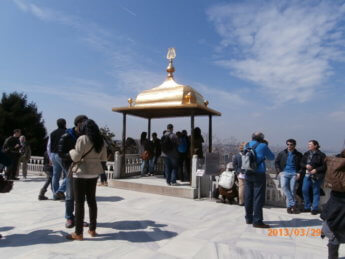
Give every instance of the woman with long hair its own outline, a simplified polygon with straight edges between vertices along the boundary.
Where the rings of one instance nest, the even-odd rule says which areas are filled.
[[[326,169],[325,161],[325,154],[319,150],[320,148],[318,141],[314,140],[310,140],[308,143],[308,150],[303,156],[301,162],[301,166],[302,174],[304,174],[302,189],[304,201],[304,212],[311,212],[312,215],[316,215],[319,213],[320,187],[324,178]],[[312,201],[311,203],[310,191],[312,188]]]
[[[80,130],[81,135],[77,140],[75,148],[70,151],[69,153],[72,159],[75,163],[71,170],[73,173],[73,181],[75,204],[75,232],[68,235],[66,239],[75,240],[83,240],[83,232],[84,212],[85,196],[89,207],[89,211],[90,223],[88,232],[92,238],[97,235],[96,230],[97,213],[96,192],[96,186],[98,177],[103,171],[101,162],[106,161],[107,157],[106,147],[102,136],[96,123],[92,120],[89,119],[84,121]]]
[[[142,160],[141,169],[141,176],[148,175],[149,169],[149,160],[151,159],[152,155],[152,150],[150,141],[147,138],[147,134],[146,132],[142,132],[141,134],[140,141],[140,155]]]

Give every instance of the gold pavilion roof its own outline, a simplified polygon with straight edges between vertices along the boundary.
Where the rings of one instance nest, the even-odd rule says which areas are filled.
[[[129,106],[125,107],[113,108],[112,110],[116,112],[120,112],[146,118],[157,118],[172,117],[196,115],[214,115],[219,116],[222,114],[207,107],[209,102],[205,100],[201,94],[191,87],[186,85],[182,85],[176,82],[173,77],[174,68],[172,62],[176,55],[174,49],[172,54],[169,48],[168,57],[170,60],[169,64],[167,68],[168,75],[165,81],[160,85],[151,89],[139,93],[134,102],[130,97],[128,100]]]

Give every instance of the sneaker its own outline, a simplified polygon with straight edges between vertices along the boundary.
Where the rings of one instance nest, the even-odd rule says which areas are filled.
[[[92,237],[96,237],[98,235],[95,230],[88,230],[89,235]]]
[[[65,227],[68,228],[72,228],[76,225],[74,225],[74,221],[69,219],[68,219],[65,224]]]
[[[66,237],[66,239],[71,240],[77,240],[82,241],[83,239],[83,234],[81,234],[79,235],[74,232],[75,233],[68,234]]]
[[[300,212],[300,211],[297,206],[293,206],[295,207],[292,207],[292,213],[295,214],[299,214]]]
[[[253,227],[258,228],[270,228],[270,226],[266,224],[265,225],[262,221],[261,223],[255,223],[254,222]]]
[[[48,197],[47,197],[43,195],[39,195],[38,198],[38,200],[48,200]]]
[[[288,215],[289,214],[293,214],[293,212],[292,207],[288,207],[287,210]]]

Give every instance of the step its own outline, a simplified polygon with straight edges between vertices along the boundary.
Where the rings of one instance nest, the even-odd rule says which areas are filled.
[[[189,185],[169,186],[166,185],[163,179],[159,182],[141,180],[132,179],[128,178],[129,179],[108,179],[108,186],[115,188],[135,191],[156,194],[170,196],[184,198],[195,199],[197,196],[197,189],[193,188]]]

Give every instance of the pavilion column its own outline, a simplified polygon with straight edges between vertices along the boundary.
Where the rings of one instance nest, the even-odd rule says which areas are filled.
[[[151,138],[151,118],[148,118],[148,139],[150,142]]]
[[[192,160],[194,152],[194,133],[193,135],[194,131],[194,113],[192,113],[191,116],[191,135],[190,152],[190,166],[191,164],[190,171],[190,183],[192,183]]]
[[[212,150],[212,115],[209,115],[209,151],[211,154]]]
[[[122,150],[121,165],[121,173],[120,178],[126,177],[125,176],[125,171],[126,167],[125,163],[126,145],[126,113],[123,113],[123,124],[122,141]]]

